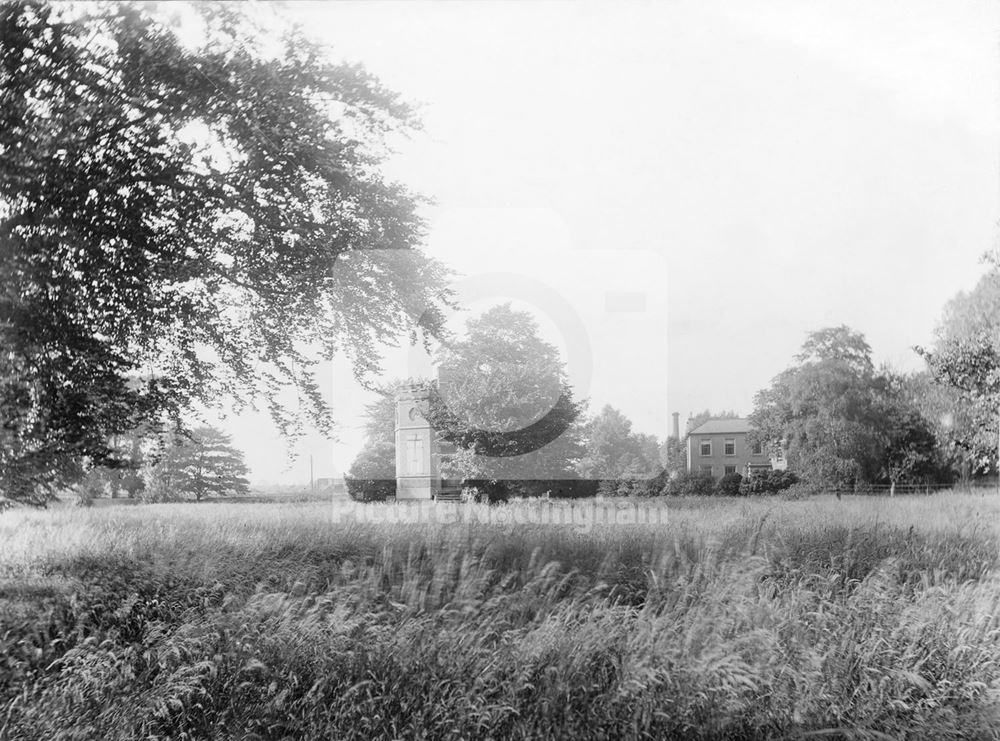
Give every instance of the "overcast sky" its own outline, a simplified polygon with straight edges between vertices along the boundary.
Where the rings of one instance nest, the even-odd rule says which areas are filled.
[[[409,2],[288,4],[275,12],[303,23],[340,58],[359,62],[420,108],[426,130],[404,146],[391,164],[391,175],[437,201],[426,213],[430,228],[425,249],[460,272],[459,287],[473,311],[505,299],[536,314],[546,334],[564,351],[573,383],[595,410],[609,402],[630,416],[638,430],[666,436],[672,410],[685,417],[706,408],[751,412],[753,395],[787,365],[809,331],[842,322],[865,334],[877,360],[907,371],[921,366],[910,346],[929,342],[945,301],[982,275],[981,254],[997,246],[1000,193],[1000,61],[998,4],[983,2],[836,2],[623,3]],[[314,435],[301,446],[302,458],[287,472],[283,445],[265,417],[249,415],[229,424],[258,481],[308,480],[311,453],[317,477],[346,469],[361,443],[361,410],[368,399],[339,362],[327,379],[342,441],[335,444]],[[387,353],[387,377],[429,371],[419,352],[403,348]]]

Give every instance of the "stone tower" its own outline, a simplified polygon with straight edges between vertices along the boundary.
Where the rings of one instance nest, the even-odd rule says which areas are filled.
[[[398,389],[396,395],[396,413],[395,432],[397,500],[427,500],[436,498],[441,486],[438,447],[435,433],[425,415],[429,399],[429,393],[417,386],[403,386]]]

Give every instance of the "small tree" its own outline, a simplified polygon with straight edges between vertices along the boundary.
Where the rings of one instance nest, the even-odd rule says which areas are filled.
[[[349,496],[356,501],[383,501],[396,495],[395,464],[395,446],[393,440],[368,440],[350,467],[346,481]]]
[[[885,449],[881,474],[890,481],[890,496],[894,496],[897,484],[904,480],[942,478],[946,468],[939,452],[936,437],[930,423],[906,397],[906,377],[889,375],[890,384],[883,400],[883,424]]]

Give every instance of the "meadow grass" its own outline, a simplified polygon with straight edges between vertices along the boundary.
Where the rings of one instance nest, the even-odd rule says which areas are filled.
[[[666,524],[581,527],[517,524],[548,503],[512,503],[502,519],[481,505],[465,505],[463,521],[418,523],[335,520],[328,504],[170,504],[93,510],[13,511],[0,515],[0,739],[297,738],[956,738],[1000,739],[1000,498],[991,495],[947,493],[921,497],[776,499],[668,499]],[[369,505],[385,518],[404,505]]]

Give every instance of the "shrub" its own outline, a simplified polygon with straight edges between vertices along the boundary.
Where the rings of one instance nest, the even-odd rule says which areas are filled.
[[[506,503],[511,497],[511,489],[508,482],[499,480],[477,479],[468,479],[464,481],[463,485],[474,490],[473,497],[473,501],[480,503],[486,503],[492,505]]]
[[[550,498],[563,498],[568,499],[587,498],[595,496],[597,493],[601,482],[593,479],[563,479],[550,481],[548,490]]]
[[[735,472],[726,474],[716,483],[716,493],[720,496],[739,496],[741,493],[741,484],[744,477],[740,474]]]
[[[753,495],[774,494],[788,488],[799,481],[798,476],[792,472],[780,470],[770,470],[752,474],[741,482],[738,493],[743,496]]]
[[[669,480],[664,490],[666,494],[674,496],[712,496],[715,492],[715,482],[711,475],[699,472],[680,472],[673,478]]]
[[[596,493],[605,497],[649,497],[656,496],[662,493],[665,483],[665,477],[660,476],[649,478],[624,478],[602,480],[595,482],[597,486]]]
[[[345,477],[346,486],[349,496],[356,501],[365,502],[385,501],[396,496],[396,481],[392,479],[372,479]]]

